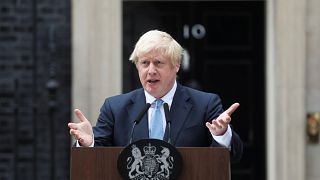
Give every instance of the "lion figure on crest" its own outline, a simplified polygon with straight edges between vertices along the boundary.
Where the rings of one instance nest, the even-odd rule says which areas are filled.
[[[143,174],[143,173],[140,169],[142,166],[142,157],[140,149],[133,145],[132,147],[132,151],[131,152],[134,159],[133,162],[132,161],[132,157],[128,157],[127,160],[127,169],[130,169],[129,175],[130,179],[132,179],[141,174]],[[133,176],[133,174],[135,171],[136,173]],[[132,164],[130,163],[132,162]]]

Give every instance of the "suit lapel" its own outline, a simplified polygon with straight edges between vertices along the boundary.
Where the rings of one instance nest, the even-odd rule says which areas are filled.
[[[171,122],[171,136],[172,144],[175,145],[175,142],[178,137],[183,126],[187,119],[192,108],[191,102],[189,101],[190,97],[185,88],[178,83],[177,87],[170,110],[169,115]],[[130,124],[133,124],[133,122],[137,116],[145,106],[146,103],[143,89],[139,89],[131,99],[132,103],[128,105],[127,109],[129,116]],[[148,117],[147,112],[142,118],[139,124],[136,125],[135,130],[133,137],[133,141],[149,138]],[[164,139],[166,141],[168,141],[168,128],[166,128]]]
[[[146,104],[146,100],[143,89],[139,89],[137,93],[131,98],[132,104],[127,107],[128,115],[129,113],[130,124],[134,124],[133,123],[135,119],[141,111],[142,111]],[[148,124],[148,118],[147,120],[148,114],[147,112],[142,118],[140,122],[140,123],[135,126],[135,131],[133,137],[133,142],[137,140],[143,139],[147,139],[149,137]]]
[[[192,104],[188,101],[190,97],[187,93],[184,87],[179,84],[178,83],[177,89],[174,96],[172,104],[170,109],[169,116],[171,120],[171,136],[172,144],[175,145],[176,139],[177,139],[184,124],[192,108]],[[166,128],[165,137],[164,135],[164,140],[167,141],[169,136],[168,132],[168,128]]]

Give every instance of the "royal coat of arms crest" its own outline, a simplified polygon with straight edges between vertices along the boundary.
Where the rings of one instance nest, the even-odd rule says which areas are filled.
[[[137,144],[133,143],[125,149],[130,150],[126,153],[126,158],[122,157],[122,162],[125,158],[125,162],[120,163],[122,167],[119,167],[119,159],[118,162],[118,166],[119,171],[126,174],[124,179],[137,180],[167,180],[172,179],[174,170],[181,169],[181,159],[178,159],[178,163],[175,162],[175,157],[171,155],[170,147],[167,147],[159,145],[154,145],[150,142],[142,146],[138,146]],[[174,167],[179,165],[180,167]],[[150,141],[149,139],[145,141]],[[121,171],[119,168],[122,168]],[[172,153],[175,154],[176,152]],[[125,170],[122,169],[125,168]]]

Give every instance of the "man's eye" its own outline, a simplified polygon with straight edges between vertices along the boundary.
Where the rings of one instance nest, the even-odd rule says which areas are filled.
[[[148,64],[148,61],[143,61],[140,63],[144,65]]]
[[[158,60],[154,63],[157,65],[161,64],[163,63],[159,60]]]

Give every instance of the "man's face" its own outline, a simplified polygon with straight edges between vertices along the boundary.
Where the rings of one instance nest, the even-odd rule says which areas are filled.
[[[178,64],[174,66],[172,64],[170,60],[161,55],[161,53],[156,51],[152,51],[151,53],[145,54],[138,58],[138,63],[137,61],[136,66],[138,70],[140,81],[143,87],[148,93],[157,98],[160,98],[170,91],[171,87],[172,88],[176,78],[176,73],[178,72],[180,65]]]

